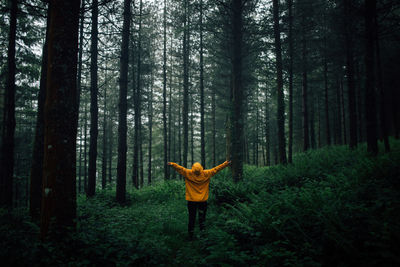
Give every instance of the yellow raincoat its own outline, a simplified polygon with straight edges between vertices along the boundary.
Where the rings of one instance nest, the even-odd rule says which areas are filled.
[[[185,178],[186,192],[186,201],[201,202],[207,201],[209,194],[209,188],[210,178],[218,172],[230,164],[227,160],[225,162],[213,168],[208,170],[204,170],[201,164],[197,162],[193,164],[192,169],[187,169],[175,163],[171,162],[169,164],[179,173]]]

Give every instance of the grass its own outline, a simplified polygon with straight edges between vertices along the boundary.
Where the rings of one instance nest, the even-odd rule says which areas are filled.
[[[400,142],[392,139],[392,152],[379,154],[376,158],[368,156],[363,145],[353,151],[343,146],[334,146],[296,155],[293,164],[283,166],[263,167],[245,166],[243,181],[236,184],[231,181],[229,170],[225,170],[213,178],[207,214],[207,230],[192,241],[187,241],[187,210],[184,198],[184,184],[182,180],[157,184],[128,194],[128,205],[118,206],[114,200],[115,194],[113,190],[99,191],[93,199],[87,199],[82,195],[78,197],[77,232],[64,242],[42,243],[38,241],[38,227],[30,221],[25,209],[14,210],[12,214],[0,210],[0,260],[10,266],[34,265],[91,266],[97,265],[112,266],[236,266],[241,265],[264,266],[400,266],[400,179]]]

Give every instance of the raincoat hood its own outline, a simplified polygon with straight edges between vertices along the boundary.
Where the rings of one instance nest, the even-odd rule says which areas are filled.
[[[197,162],[192,165],[192,170],[195,175],[200,175],[203,170],[203,168],[201,164]]]

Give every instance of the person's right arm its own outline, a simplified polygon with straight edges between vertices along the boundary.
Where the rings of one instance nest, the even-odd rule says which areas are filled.
[[[168,165],[173,167],[178,173],[185,177],[187,176],[188,169],[184,168],[184,167],[177,164],[173,162],[168,162]]]

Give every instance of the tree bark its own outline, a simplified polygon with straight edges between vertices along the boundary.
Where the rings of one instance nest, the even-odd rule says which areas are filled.
[[[149,137],[148,146],[149,144],[148,151],[148,185],[151,185],[152,181],[152,138],[153,128],[152,130],[153,124],[153,89],[154,81],[153,72],[151,72],[151,80],[150,89],[148,113],[149,113],[148,118]]]
[[[168,160],[168,148],[167,121],[167,88],[166,90],[167,84],[167,75],[166,71],[167,59],[166,48],[167,44],[166,29],[167,28],[166,23],[166,17],[167,9],[166,0],[164,0],[163,26],[163,136],[164,158],[164,179],[168,180],[169,178],[169,169],[167,164]]]
[[[134,120],[135,123],[134,128],[134,140],[133,157],[132,176],[132,180],[135,187],[137,190],[139,187],[139,172],[140,168],[139,161],[140,161],[139,157],[140,157],[139,153],[141,140],[140,139],[140,133],[141,125],[140,121],[141,111],[141,39],[142,17],[142,1],[140,1],[139,14],[139,22],[138,43],[138,47],[137,70],[137,84],[136,89],[134,92],[134,107],[135,111]]]
[[[244,89],[242,82],[242,53],[243,31],[243,4],[241,0],[233,0],[232,3],[232,77],[232,104],[231,121],[232,125],[231,129],[232,133],[232,159],[231,157],[232,162],[231,167],[233,179],[236,182],[241,181],[243,174],[243,143],[244,145],[243,126],[244,121],[243,114]]]
[[[107,124],[106,116],[107,110],[107,87],[104,83],[104,100],[103,107],[104,105],[103,116],[103,125],[102,154],[102,189],[104,190],[106,186],[107,176]],[[105,79],[107,82],[107,64],[106,62]]]
[[[91,97],[90,114],[90,133],[89,156],[88,179],[88,187],[87,196],[91,197],[95,195],[96,182],[97,170],[97,151],[98,129],[98,98],[97,100],[98,92],[98,73],[97,75],[98,67],[98,0],[92,0],[92,15],[91,44],[91,52],[90,50],[91,58],[90,72],[91,74],[91,88],[90,92]]]
[[[306,35],[305,37],[306,31],[305,18],[303,13],[302,18],[302,72],[302,104],[303,126],[303,151],[307,151],[308,150],[310,145],[309,142],[309,128],[308,107],[308,100],[307,67],[307,50]]]
[[[80,97],[82,89],[81,83],[82,79],[82,67],[83,63],[82,59],[83,55],[83,51],[84,31],[83,33],[84,27],[84,14],[85,0],[82,0],[80,12],[80,16],[79,37],[79,43],[78,62],[77,93],[77,109],[79,113],[80,107],[80,102],[81,98]],[[78,193],[81,193],[82,168],[82,133],[80,139],[79,145],[80,143],[79,149],[80,153],[79,154],[79,163],[78,180],[79,178],[78,187]]]
[[[347,143],[347,135],[346,118],[345,102],[344,97],[344,90],[343,79],[341,79],[340,84],[340,89],[341,105],[342,113],[341,111],[342,116],[343,126],[343,139],[345,146]]]
[[[44,146],[44,106],[46,98],[47,69],[48,59],[48,38],[50,22],[50,10],[48,7],[46,29],[46,37],[42,52],[42,59],[40,85],[38,99],[38,106],[35,136],[33,148],[32,163],[30,173],[30,193],[29,210],[31,218],[35,221],[40,221],[40,213],[42,197],[42,186],[43,168]]]
[[[376,0],[365,0],[365,28],[366,38],[365,47],[366,51],[365,56],[366,73],[365,86],[366,93],[365,94],[366,125],[367,135],[367,151],[374,156],[378,154],[377,135],[377,124],[376,105],[375,101],[376,97],[375,85],[374,52],[374,35],[375,31],[374,26],[374,21],[376,10]]]
[[[16,89],[15,80],[16,70],[15,55],[16,51],[15,47],[16,43],[17,13],[18,11],[17,0],[11,0],[10,21],[10,25],[8,49],[7,60],[7,65],[8,69],[5,92],[5,101],[3,117],[4,119],[3,133],[2,134],[1,155],[0,188],[0,205],[5,207],[12,208],[13,196],[13,184],[14,162],[14,151],[15,119],[15,99]]]
[[[326,19],[327,14],[325,10],[324,17],[324,25],[325,29],[324,38],[324,47],[323,51],[324,55],[324,101],[325,121],[325,129],[326,141],[326,145],[330,146],[331,144],[331,135],[329,109],[329,97],[328,76],[328,66],[327,53],[328,49],[327,44],[328,29]]]
[[[183,166],[187,167],[188,149],[188,140],[189,136],[188,130],[189,124],[188,120],[189,108],[189,66],[189,46],[188,42],[189,38],[189,26],[188,19],[189,15],[188,9],[189,11],[188,4],[189,6],[188,0],[184,0],[184,25],[183,48],[183,67],[184,71],[183,92],[183,108],[182,112],[183,134]]]
[[[45,239],[49,231],[57,237],[62,237],[75,228],[76,208],[76,140],[78,116],[77,103],[77,61],[79,16],[80,0],[75,0],[69,1],[51,1],[49,6],[50,10],[50,22],[48,44],[48,58],[47,81],[46,99],[44,112],[45,124],[43,179],[43,187],[41,223],[41,238]]]
[[[289,26],[288,38],[289,46],[289,52],[288,50],[289,56],[289,120],[288,125],[289,123],[288,156],[288,162],[292,164],[293,144],[293,49],[293,9],[293,0],[288,0]]]
[[[270,115],[269,106],[268,91],[268,87],[267,87],[265,95],[266,95],[265,100],[265,129],[266,147],[266,166],[270,166],[271,164],[270,137]]]
[[[78,75],[77,80],[78,78],[77,84],[78,88],[77,89],[77,96],[78,100],[77,103],[77,109],[79,112],[80,108],[80,98],[82,87],[81,89],[82,71],[83,60],[82,62],[83,53],[84,29],[84,19],[85,11],[84,13],[85,5],[85,0],[82,0],[80,12],[80,17],[79,36],[79,43],[78,62]]]
[[[130,25],[131,17],[131,0],[124,0],[123,24],[121,49],[120,78],[119,85],[120,89],[119,96],[119,112],[118,135],[118,153],[117,174],[116,197],[117,202],[121,204],[126,201],[126,165],[127,143],[127,96],[128,72],[129,50]]]
[[[384,143],[385,152],[389,152],[390,148],[388,128],[388,115],[386,102],[386,96],[383,76],[382,69],[380,50],[379,34],[378,25],[378,21],[377,14],[375,14],[374,22],[375,34],[375,41],[376,59],[377,63],[376,65],[377,71],[376,71],[378,80],[377,78],[378,84],[377,82],[379,93],[379,114],[380,126]]]
[[[279,162],[284,164],[287,162],[286,155],[285,126],[285,105],[283,91],[283,85],[282,62],[281,33],[279,25],[279,0],[273,0],[272,3],[273,7],[274,25],[275,52],[276,60],[276,71],[277,79],[276,77],[277,89],[277,104],[278,140],[278,144]]]
[[[274,28],[275,51],[276,59],[277,81],[277,118],[278,140],[278,144],[279,162],[283,164],[287,163],[286,152],[286,146],[284,126],[285,120],[285,115],[284,117],[285,109],[284,103],[283,82],[282,60],[281,45],[280,35],[279,14],[279,0],[273,0],[273,6]]]
[[[353,50],[354,42],[352,37],[353,33],[353,29],[352,18],[353,20],[352,11],[352,0],[346,0],[344,8],[345,10],[345,32],[346,54],[346,72],[347,76],[348,96],[349,127],[349,148],[354,149],[357,145],[357,124],[356,103],[356,99],[354,75],[354,56]]]
[[[200,0],[200,23],[199,21],[200,27],[200,63],[199,61],[200,67],[200,122],[201,130],[200,128],[201,150],[201,163],[204,168],[206,168],[206,164],[205,143],[205,135],[204,114],[204,79],[203,46],[203,0]]]

